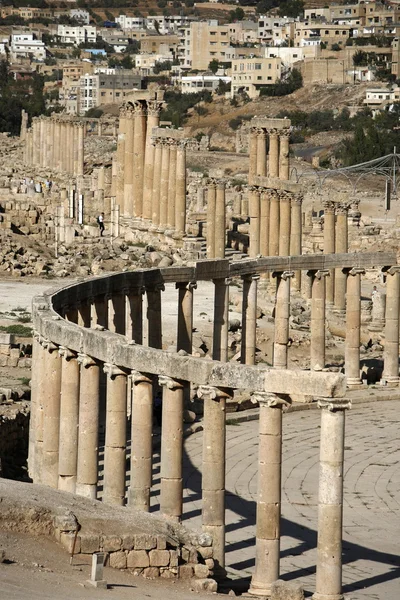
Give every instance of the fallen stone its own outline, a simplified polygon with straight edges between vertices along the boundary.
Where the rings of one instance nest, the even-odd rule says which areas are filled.
[[[288,582],[282,580],[278,580],[272,584],[271,589],[271,593],[270,600],[304,600],[304,591],[302,587],[298,585]]]
[[[211,579],[193,579],[191,583],[192,583],[192,589],[197,592],[206,591],[214,593],[216,593],[218,588],[217,583],[215,580]]]

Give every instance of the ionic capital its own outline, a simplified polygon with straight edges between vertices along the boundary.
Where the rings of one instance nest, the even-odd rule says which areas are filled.
[[[74,358],[77,358],[77,353],[64,346],[60,346],[59,349],[59,354],[67,361],[68,361]]]
[[[215,286],[216,285],[224,285],[228,287],[229,287],[232,282],[232,278],[228,278],[220,278],[214,279],[212,280]]]
[[[279,278],[285,281],[288,279],[289,279],[295,275],[294,271],[285,271],[281,272],[273,272],[272,275],[274,277]]]
[[[280,408],[284,406],[289,406],[291,403],[290,397],[284,394],[280,394],[268,392],[256,392],[251,395],[251,400],[253,404],[257,402],[261,406],[265,406],[269,408]]]
[[[188,291],[192,291],[193,289],[197,289],[197,282],[193,281],[189,282],[178,282],[175,284],[175,288],[178,289],[185,289]]]
[[[361,275],[365,274],[365,268],[355,267],[349,270],[348,270],[347,274],[352,276]]]
[[[114,379],[118,376],[127,376],[127,371],[116,366],[116,365],[109,363],[104,363],[103,368],[104,373],[107,374],[108,377],[113,380]]]
[[[385,274],[394,275],[400,272],[400,265],[398,266],[394,266],[387,268],[386,267]]]
[[[131,378],[134,384],[137,385],[141,383],[152,384],[153,382],[152,376],[148,374],[141,372],[133,370],[132,372],[131,370]]]
[[[208,385],[200,385],[197,389],[196,393],[199,398],[215,400],[224,399],[231,397],[231,393],[226,389]]]
[[[50,353],[51,353],[58,350],[59,348],[60,347],[52,342],[53,341],[47,340],[43,340],[41,343],[42,346]]]
[[[347,398],[318,398],[317,401],[318,408],[326,409],[332,412],[349,409],[351,408],[352,404],[351,400]]]
[[[95,359],[88,355],[83,353],[79,353],[77,359],[80,365],[81,364],[83,368],[88,368],[92,366],[98,366],[98,362]]]
[[[145,291],[148,292],[156,292],[165,291],[165,286],[163,283],[159,282],[155,283],[149,284],[145,287]]]
[[[254,274],[254,273],[252,274],[247,274],[242,276],[243,281],[257,281],[260,279],[260,275],[258,274]]]
[[[183,384],[179,381],[168,376],[160,375],[158,378],[159,384],[162,386],[166,386],[167,389],[172,390],[182,389],[183,388]]]
[[[133,286],[128,288],[126,292],[126,294],[128,297],[132,297],[139,296],[143,295],[145,292],[146,291],[145,286],[141,285],[140,286],[134,287]]]
[[[322,269],[318,270],[309,270],[307,271],[307,275],[315,278],[319,280],[323,279],[325,276],[329,276],[330,275],[330,271],[327,269]]]

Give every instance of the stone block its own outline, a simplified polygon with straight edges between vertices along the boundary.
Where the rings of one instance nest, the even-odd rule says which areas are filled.
[[[181,565],[179,568],[179,578],[184,579],[191,579],[193,576],[194,570],[193,572],[193,567],[190,565]]]
[[[209,570],[213,570],[214,568],[214,560],[211,558],[209,558],[205,560],[205,564],[208,568]]]
[[[71,532],[60,532],[60,542],[63,547],[69,553],[67,554],[72,554],[75,534]],[[80,536],[77,536],[74,550],[74,554],[79,554],[81,551],[81,540]]]
[[[158,578],[160,574],[159,569],[160,568],[154,567],[148,567],[143,570],[143,576],[148,579],[151,579]]]
[[[150,566],[149,557],[145,550],[133,550],[128,553],[127,560],[127,567],[130,568],[137,568],[135,567],[145,568]]]
[[[146,534],[137,534],[134,536],[135,542],[134,546],[135,550],[151,550],[157,548],[157,538],[154,536]]]
[[[122,548],[125,550],[133,550],[134,548],[134,535],[131,535],[127,534],[122,536]]]
[[[198,545],[201,547],[208,547],[212,546],[212,536],[209,534],[204,532],[200,534],[198,538]]]
[[[165,550],[167,547],[166,538],[163,536],[157,536],[157,549],[160,550]]]
[[[170,555],[170,559],[169,564],[171,567],[177,567],[178,565],[178,561],[179,555],[178,551],[174,550],[170,550],[172,551],[169,551]]]
[[[200,547],[198,550],[199,554],[201,555],[203,559],[209,559],[213,557],[213,548],[211,547]]]
[[[77,526],[77,521],[75,515],[72,513],[68,513],[64,515],[54,517],[54,526],[62,532],[69,531],[67,532],[75,531]]]
[[[171,570],[167,569],[163,570],[160,570],[160,576],[161,578],[170,579],[175,579],[175,575]]]
[[[199,592],[206,591],[214,593],[216,593],[218,588],[217,583],[217,582],[212,579],[193,579],[192,583],[192,587],[195,592]]]
[[[194,564],[198,562],[198,553],[196,548],[192,546],[185,546],[187,547],[183,547],[181,553],[183,561],[187,563],[192,563]]]
[[[121,550],[122,546],[122,540],[119,536],[115,536],[111,535],[112,536],[103,536],[102,541],[102,547],[103,551],[108,552],[115,552]]]
[[[85,554],[92,554],[100,551],[100,536],[87,534],[85,535],[81,535],[81,552]]]
[[[170,561],[170,551],[166,550],[152,550],[149,552],[150,562],[150,566],[154,566],[161,567],[168,566]]]
[[[304,600],[304,592],[302,587],[293,583],[288,582],[281,580],[276,580],[271,586],[271,593],[270,600]]]
[[[127,567],[127,556],[125,552],[121,551],[116,551],[118,552],[111,552],[109,556],[109,566],[113,568],[122,569],[126,569]]]
[[[15,336],[12,334],[4,333],[0,333],[0,345],[7,345],[7,346],[11,345],[15,343]]]
[[[194,567],[194,571],[195,577],[196,577],[200,579],[207,578],[209,574],[209,568],[205,565],[200,564],[196,564]]]

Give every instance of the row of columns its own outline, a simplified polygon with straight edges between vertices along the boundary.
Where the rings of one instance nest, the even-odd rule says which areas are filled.
[[[40,167],[67,172],[73,175],[82,176],[84,171],[84,149],[85,127],[83,122],[59,117],[41,117],[33,117],[31,128],[26,131],[25,139],[24,160],[25,164]]]
[[[348,253],[348,213],[349,205],[346,203],[336,203],[331,201],[327,201],[323,203],[324,211],[324,254],[343,253]],[[326,298],[328,306],[332,306],[339,311],[344,311],[346,306],[346,276],[341,269],[332,269],[326,286]]]
[[[226,211],[225,182],[209,181],[207,188],[207,250],[206,248],[207,258],[224,258],[226,245]]]
[[[249,184],[252,185],[256,176],[267,176],[273,178],[278,178],[284,180],[289,180],[290,176],[289,151],[289,142],[290,132],[288,128],[281,129],[257,127],[250,128],[249,153]],[[269,145],[268,161],[267,158],[267,140]]]

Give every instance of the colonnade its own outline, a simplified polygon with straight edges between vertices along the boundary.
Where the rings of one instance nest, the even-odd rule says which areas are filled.
[[[249,184],[252,185],[256,176],[275,178],[283,180],[289,180],[290,176],[289,151],[290,120],[286,119],[271,119],[260,117],[254,117],[251,122],[249,144]],[[267,143],[270,148],[267,155]]]
[[[82,176],[84,172],[84,149],[85,127],[83,122],[74,118],[58,116],[44,117],[32,117],[31,128],[26,131],[25,137],[24,160],[25,164],[55,170],[64,171],[76,176]]]
[[[343,254],[348,252],[348,216],[349,204],[344,202],[338,202],[326,201],[323,203],[324,213],[324,254],[339,253]],[[346,277],[340,268],[330,272],[330,276],[327,281],[326,298],[328,305],[335,308],[337,311],[344,312],[346,304]]]
[[[225,183],[220,181],[213,180],[209,180],[207,187],[207,250],[206,248],[207,258],[224,258],[226,245],[226,210]]]

